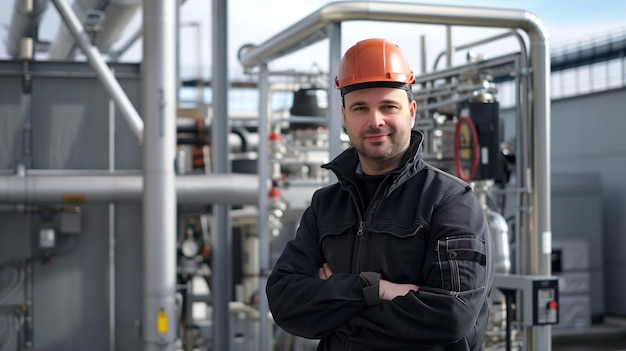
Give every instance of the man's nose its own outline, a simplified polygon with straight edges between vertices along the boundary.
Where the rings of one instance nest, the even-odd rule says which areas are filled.
[[[379,111],[377,110],[373,110],[370,115],[369,118],[369,123],[370,127],[376,128],[384,125],[385,123],[383,114]]]

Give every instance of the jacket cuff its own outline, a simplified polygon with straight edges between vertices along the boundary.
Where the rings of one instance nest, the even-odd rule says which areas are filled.
[[[381,274],[374,272],[361,272],[359,275],[361,282],[364,298],[368,306],[379,304],[381,302],[380,298],[379,291],[380,280]]]

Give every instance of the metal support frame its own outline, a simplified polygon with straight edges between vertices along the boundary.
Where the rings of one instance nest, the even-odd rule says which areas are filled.
[[[212,5],[212,73],[213,115],[211,135],[212,161],[212,170],[218,174],[228,174],[230,170],[227,150],[229,150],[227,137],[229,133],[228,112],[228,95],[227,56],[227,39],[224,33],[228,33],[227,20],[227,0],[213,0]],[[231,350],[230,317],[228,306],[231,299],[232,276],[230,273],[232,269],[230,262],[232,249],[231,227],[229,219],[229,207],[217,203],[213,208],[213,238],[214,244],[212,268],[213,274],[213,350]]]
[[[550,193],[551,189],[550,176],[550,56],[547,31],[541,21],[534,15],[525,11],[471,7],[445,6],[367,1],[341,2],[328,4],[259,45],[246,45],[245,50],[241,50],[239,59],[244,69],[248,70],[307,47],[326,38],[330,38],[331,54],[329,69],[336,72],[338,65],[334,64],[338,58],[335,45],[341,41],[341,31],[325,30],[332,23],[339,24],[345,21],[364,20],[411,23],[513,28],[523,30],[528,34],[530,41],[530,61],[532,68],[529,91],[532,95],[532,107],[528,119],[524,123],[529,126],[528,141],[525,145],[529,148],[519,153],[529,153],[527,177],[530,213],[524,224],[525,236],[528,240],[526,265],[520,273],[534,275],[546,275],[550,273],[551,230]],[[551,350],[551,330],[549,326],[530,327],[527,333],[532,350]],[[330,124],[337,117],[330,109],[329,116]],[[336,133],[329,126],[329,133],[332,141]],[[329,106],[335,106],[331,97]],[[269,249],[262,246],[261,250]]]

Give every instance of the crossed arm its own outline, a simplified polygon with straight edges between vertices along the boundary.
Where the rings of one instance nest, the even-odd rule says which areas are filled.
[[[380,279],[379,288],[379,296],[381,300],[386,300],[390,301],[399,296],[404,296],[411,291],[415,292],[420,288],[416,285],[412,284],[402,284],[390,282],[386,280]],[[331,267],[325,262],[319,270],[318,275],[320,279],[325,280],[329,279],[333,273]]]

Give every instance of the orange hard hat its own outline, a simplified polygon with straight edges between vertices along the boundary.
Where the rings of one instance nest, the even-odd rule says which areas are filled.
[[[380,83],[383,85],[398,83],[405,85],[415,83],[415,78],[406,58],[397,45],[384,39],[376,38],[361,40],[347,50],[340,63],[338,74],[335,79],[335,87],[342,90],[346,87],[366,83]]]

